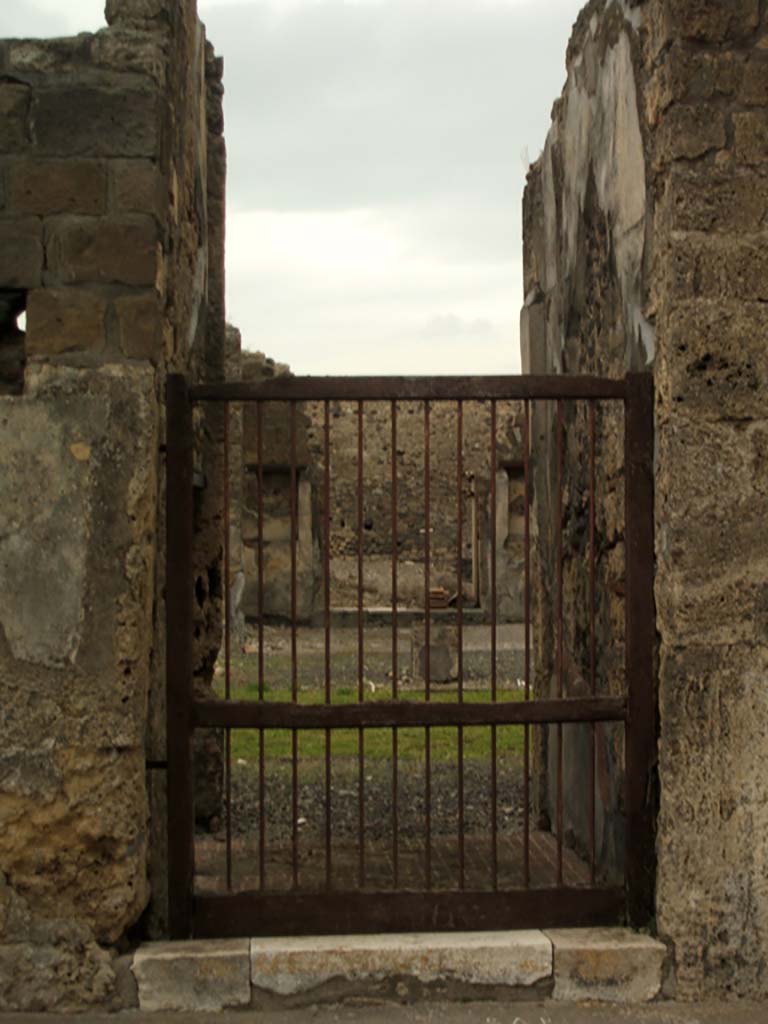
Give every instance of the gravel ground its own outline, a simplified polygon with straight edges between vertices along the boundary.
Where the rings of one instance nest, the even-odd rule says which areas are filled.
[[[366,835],[371,840],[385,839],[391,832],[393,797],[391,765],[384,761],[366,765],[364,780]],[[334,838],[354,840],[357,836],[359,780],[357,761],[334,759],[332,780],[332,809]],[[266,824],[273,842],[288,841],[291,835],[292,777],[290,762],[284,761],[269,763],[265,785]],[[426,788],[423,763],[401,762],[398,773],[398,809],[400,834],[405,839],[421,835],[424,828]],[[489,833],[491,825],[491,776],[489,763],[469,759],[464,766],[464,801],[465,831],[472,833]],[[435,836],[455,834],[459,807],[459,771],[455,764],[433,764],[431,775],[432,832]],[[299,764],[298,817],[303,833],[321,832],[325,822],[326,785],[323,762],[303,761]],[[234,765],[232,779],[233,832],[244,836],[259,829],[259,765],[250,763]],[[500,831],[518,831],[522,824],[523,779],[521,765],[506,758],[499,766],[497,775],[498,823]]]

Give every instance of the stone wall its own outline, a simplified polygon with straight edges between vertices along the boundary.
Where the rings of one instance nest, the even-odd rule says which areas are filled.
[[[462,580],[466,601],[488,610],[490,605],[489,578],[491,499],[491,404],[465,401],[462,416]],[[389,402],[366,402],[363,420],[363,548],[367,605],[391,606],[392,415]],[[398,601],[405,606],[424,607],[425,506],[425,419],[423,402],[399,402],[397,418],[397,501]],[[357,557],[360,530],[358,519],[358,422],[356,402],[336,402],[330,407],[332,599],[334,604],[356,606]],[[454,594],[458,588],[457,560],[459,489],[457,477],[458,420],[455,402],[431,402],[429,433],[430,472],[429,476],[430,584]],[[522,610],[522,554],[519,506],[522,450],[521,409],[519,403],[498,402],[496,435],[497,499],[502,503],[497,540],[497,611],[501,621],[520,621]],[[324,412],[321,403],[308,403],[308,443],[317,479],[318,513],[323,500],[321,475],[324,462]]]
[[[766,409],[764,228],[768,176],[768,27],[758,0],[725,4],[707,0],[593,1],[581,13],[568,52],[568,78],[544,152],[530,174],[525,203],[526,305],[521,319],[524,370],[615,375],[652,365],[656,388],[655,451],[660,806],[657,841],[656,928],[675,950],[678,993],[685,998],[718,995],[765,996],[768,991],[768,892],[764,880],[768,845],[768,798],[762,765],[768,730],[764,613],[768,558],[764,529],[766,482]],[[597,422],[604,462],[597,488],[609,505],[598,524],[600,580],[610,594],[598,616],[601,659],[619,657],[620,646],[610,640],[610,622],[620,631],[623,562],[619,532],[620,444],[612,425]],[[551,473],[536,476],[537,563],[537,687],[550,687],[552,670],[540,643],[553,622],[554,494]],[[565,463],[566,495],[563,523],[572,539],[584,479],[584,414],[570,413]],[[571,568],[575,544],[567,544],[564,574],[567,609],[578,603],[578,585]],[[583,663],[584,643],[575,632],[565,639],[575,687]],[[551,457],[554,441],[552,418],[538,417],[535,442]],[[569,786],[568,825],[579,833],[580,799]],[[603,793],[603,839],[620,801]],[[540,750],[544,809],[553,805],[547,787],[546,750]],[[613,671],[607,663],[600,684],[611,690]],[[570,768],[584,755],[573,750]]]
[[[221,66],[206,43],[193,0],[108,0],[106,29],[71,39],[0,41],[0,356],[0,696],[0,1009],[71,1009],[118,1000],[116,949],[151,904],[146,926],[156,934],[163,930],[164,737],[164,381],[168,370],[185,370],[198,379],[223,376],[223,280],[224,156],[221,111]],[[212,451],[222,424],[208,414],[197,423],[201,438],[197,504],[198,630],[196,676],[200,687],[208,686],[219,637],[221,614],[221,468]],[[216,736],[207,742],[207,764],[216,764]],[[15,318],[26,310],[26,333]]]
[[[325,411],[323,402],[298,403],[296,419],[297,556],[297,614],[306,622],[322,615],[325,490]],[[363,486],[362,533],[364,606],[391,608],[392,493],[391,484],[391,411],[389,402],[366,402],[363,419]],[[329,402],[330,528],[331,607],[356,607],[360,529],[358,509],[358,415],[356,402]],[[265,614],[272,619],[290,617],[290,408],[287,402],[266,403],[263,414]],[[497,510],[497,612],[500,621],[518,621],[522,618],[523,530],[522,410],[518,402],[497,403]],[[489,403],[465,402],[463,412],[463,584],[466,603],[488,610],[490,605],[490,440],[491,416]],[[398,604],[407,607],[423,608],[425,529],[424,478],[424,403],[399,402],[397,432],[397,500]],[[458,491],[456,403],[432,403],[430,415],[430,491],[431,585],[455,594],[458,587],[457,558]],[[255,405],[245,403],[243,457],[245,468],[243,526],[246,577],[244,610],[249,619],[258,617],[258,425]],[[258,353],[243,355],[243,378],[252,381],[289,373],[288,368]]]

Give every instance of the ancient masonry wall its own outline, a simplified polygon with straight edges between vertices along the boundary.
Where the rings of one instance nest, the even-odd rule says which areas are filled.
[[[363,494],[362,523],[358,507],[358,408],[356,402],[329,402],[331,607],[357,607],[358,553],[362,533],[364,607],[391,607],[392,498],[391,477],[392,443],[390,402],[365,402],[362,423],[363,455]],[[325,500],[325,411],[323,402],[300,403],[296,416],[298,616],[305,621],[321,615]],[[488,611],[490,604],[491,411],[489,403],[464,402],[461,497],[463,513],[462,575],[466,605],[476,604]],[[519,403],[497,402],[496,462],[497,478],[497,614],[500,621],[520,621],[523,611],[523,524],[522,411]],[[262,451],[264,467],[264,603],[267,616],[288,618],[290,614],[290,409],[288,403],[269,403],[264,406]],[[397,481],[398,605],[423,608],[425,531],[424,474],[425,426],[423,403],[398,402],[396,463]],[[457,403],[434,402],[430,411],[430,584],[454,594],[458,589],[457,548],[458,542]],[[243,527],[245,570],[244,612],[250,618],[258,617],[258,427],[255,405],[245,405],[243,413],[244,506]],[[245,379],[253,381],[290,371],[259,353],[244,353],[242,371]]]
[[[568,52],[568,79],[544,152],[530,173],[525,202],[525,307],[521,321],[525,371],[611,374],[652,366],[655,382],[656,581],[659,715],[656,928],[674,948],[678,994],[685,998],[716,995],[765,996],[768,992],[768,794],[764,775],[768,714],[765,602],[768,553],[764,523],[768,510],[766,314],[766,216],[768,212],[768,28],[763,4],[747,0],[727,4],[697,0],[593,1],[581,13]],[[598,610],[602,686],[610,690],[623,640],[621,632],[620,431],[602,421],[597,427],[604,460],[597,488],[609,507],[598,525],[601,577],[615,592]],[[537,474],[535,507],[540,557],[536,572],[537,686],[547,689],[554,672],[540,641],[553,624],[553,486],[551,475]],[[570,532],[582,517],[584,420],[569,414],[564,524]],[[568,678],[575,685],[584,656],[583,636],[566,637],[566,661],[576,666]],[[584,800],[568,788],[568,826],[578,835]],[[618,797],[603,793],[602,840],[609,838]],[[568,556],[565,569],[566,607],[578,604],[579,586]],[[553,421],[538,417],[535,443],[553,451]],[[543,779],[539,808],[549,808],[546,738],[539,751]]]
[[[0,988],[0,1009],[76,1009],[95,1003],[119,1005],[120,945],[137,921],[153,935],[163,931],[164,697],[163,599],[164,577],[163,471],[165,374],[180,369],[198,379],[223,376],[223,297],[224,155],[220,64],[207,44],[192,0],[107,0],[107,29],[70,39],[0,41],[0,581]],[[201,437],[197,503],[198,633],[195,674],[200,688],[210,681],[221,619],[220,463],[211,454],[221,424],[208,416],[197,423]],[[216,737],[208,743],[208,765],[216,763]]]

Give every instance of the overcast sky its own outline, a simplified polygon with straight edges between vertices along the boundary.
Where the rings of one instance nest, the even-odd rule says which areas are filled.
[[[551,107],[565,81],[565,48],[582,0],[198,0],[210,39],[225,59],[225,112],[229,159],[227,270],[228,318],[242,329],[246,347],[265,351],[300,373],[519,373],[519,311],[522,303],[521,202],[528,161],[538,158],[548,128]],[[103,0],[0,0],[0,36],[67,35],[103,27]]]

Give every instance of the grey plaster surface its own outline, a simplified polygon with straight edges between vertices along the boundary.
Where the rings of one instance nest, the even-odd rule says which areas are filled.
[[[768,1004],[734,1003],[679,1004],[667,1002],[640,1007],[622,1007],[591,1004],[553,1004],[549,1002],[477,1003],[435,1003],[339,1006],[313,1007],[291,1010],[237,1011],[210,1013],[145,1013],[133,1011],[116,1014],[82,1014],[77,1017],[78,1024],[306,1024],[419,1024],[768,1024]],[[50,1024],[71,1019],[47,1014],[0,1014],[0,1024]]]

